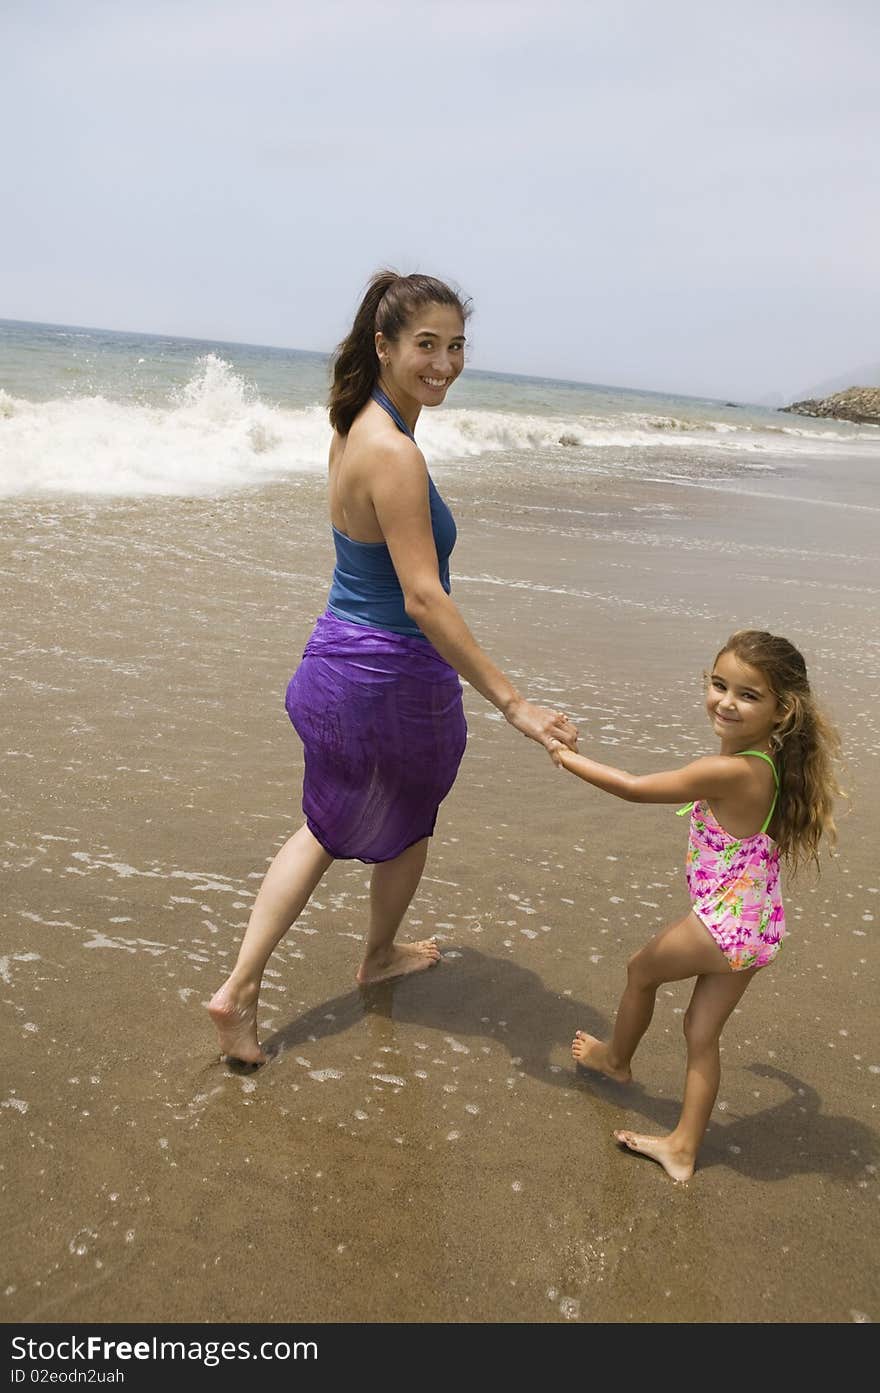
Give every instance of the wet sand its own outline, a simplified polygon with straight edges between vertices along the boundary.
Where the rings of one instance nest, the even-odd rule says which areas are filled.
[[[880,588],[872,514],[659,483],[558,477],[548,486],[500,464],[492,477],[455,466],[436,476],[459,519],[453,593],[482,644],[533,697],[563,704],[599,757],[635,770],[668,767],[712,746],[701,705],[700,673],[730,629],[746,624],[782,631],[804,648],[816,686],[845,732],[854,811],[841,825],[841,859],[786,889],[790,936],[779,962],[758,977],[726,1029],[720,1098],[694,1180],[676,1188],[657,1166],[617,1149],[612,1128],[667,1129],[680,1101],[687,982],[663,990],[629,1090],[574,1071],[568,1050],[575,1027],[606,1033],[629,952],[687,905],[683,873],[686,831],[669,808],[629,808],[563,775],[466,688],[470,740],[458,783],[442,809],[424,880],[402,936],[438,935],[444,960],[431,972],[364,991],[355,988],[369,877],[360,863],[335,864],[269,966],[260,1025],[272,1062],[257,1073],[221,1064],[204,1004],[228,971],[266,861],[299,823],[300,747],[283,711],[283,690],[326,595],[331,559],[320,478],[220,500],[4,504],[4,902],[0,980],[3,1015],[3,1311],[6,1322],[847,1322],[877,1319],[877,1083],[877,635]]]

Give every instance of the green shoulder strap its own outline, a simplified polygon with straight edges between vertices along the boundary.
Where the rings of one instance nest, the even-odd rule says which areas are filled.
[[[737,752],[741,755],[753,755],[763,759],[769,764],[774,774],[775,788],[774,796],[767,816],[761,828],[761,833],[766,833],[773,816],[778,799],[779,791],[779,778],[774,761],[765,753],[755,750]],[[695,806],[694,801],[676,810],[676,816],[682,816],[692,811]]]
[[[773,798],[766,818],[760,830],[762,833],[766,833],[773,816],[779,796],[779,776],[774,762],[770,756],[763,752],[755,750],[746,750],[738,753],[744,756],[751,755],[761,758],[769,764],[774,775],[775,789]]]

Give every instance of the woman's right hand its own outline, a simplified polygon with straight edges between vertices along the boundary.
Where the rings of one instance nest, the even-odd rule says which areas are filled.
[[[523,734],[548,748],[552,740],[558,741],[573,751],[577,751],[578,733],[577,728],[564,713],[536,705],[519,696],[504,713],[507,721]]]

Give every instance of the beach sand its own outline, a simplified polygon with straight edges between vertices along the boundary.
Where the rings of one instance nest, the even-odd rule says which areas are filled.
[[[725,1031],[720,1097],[692,1183],[677,1188],[656,1165],[618,1150],[612,1128],[667,1129],[676,1119],[685,1063],[681,1024],[690,983],[663,988],[629,1089],[574,1071],[568,1048],[575,1028],[607,1033],[631,951],[687,906],[683,867],[687,830],[670,808],[626,806],[563,774],[466,687],[470,739],[458,782],[442,808],[424,880],[401,937],[437,935],[444,958],[435,970],[363,992],[355,987],[370,872],[358,862],[336,863],[269,965],[260,1028],[272,1062],[256,1073],[222,1064],[204,1005],[228,972],[265,865],[300,820],[301,748],[282,708],[285,686],[326,597],[332,559],[321,478],[313,476],[219,500],[21,501],[3,504],[5,738],[2,748],[5,888],[0,990],[3,1002],[3,1311],[6,1322],[850,1322],[876,1319],[878,823],[876,794],[878,573],[873,513],[695,487],[559,475],[548,485],[500,463],[492,476],[452,465],[436,476],[459,521],[453,593],[481,644],[533,698],[561,705],[580,722],[584,749],[635,772],[671,766],[714,747],[701,702],[701,673],[733,627],[768,627],[797,641],[846,739],[853,810],[841,823],[841,858],[786,888],[790,936],[778,962],[757,977]]]

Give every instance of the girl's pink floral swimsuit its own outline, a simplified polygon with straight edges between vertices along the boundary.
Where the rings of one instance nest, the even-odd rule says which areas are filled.
[[[677,811],[679,816],[691,811],[689,843],[686,864],[686,876],[694,910],[721,949],[734,971],[766,966],[776,956],[786,931],[779,876],[779,847],[766,833],[778,800],[779,778],[773,761],[760,751],[746,750],[741,755],[755,755],[766,760],[773,770],[776,788],[770,809],[761,830],[748,838],[735,838],[718,824],[708,804],[698,801]]]

